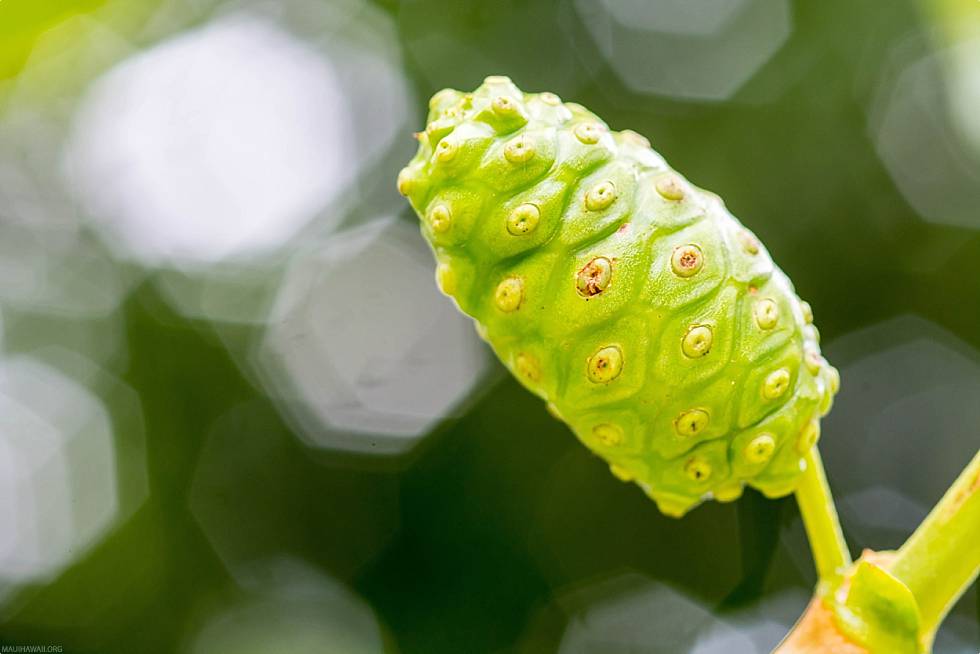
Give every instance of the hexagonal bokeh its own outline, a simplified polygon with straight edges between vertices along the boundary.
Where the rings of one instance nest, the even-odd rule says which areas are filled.
[[[19,76],[2,83],[3,109],[0,113],[0,301],[5,309],[7,345],[11,351],[30,352],[56,344],[82,352],[92,361],[120,360],[126,354],[119,308],[139,274],[112,260],[103,244],[88,229],[57,171],[79,80],[88,77],[107,60],[129,50],[120,37],[92,21],[74,20],[46,31]]]
[[[159,273],[155,281],[169,302],[183,315],[228,323],[263,323],[290,253],[289,243],[312,234],[328,233],[351,211],[370,213],[376,209],[385,211],[401,202],[391,184],[379,185],[377,179],[358,178],[388,156],[398,162],[410,155],[411,139],[402,138],[416,122],[412,92],[401,72],[402,64],[393,21],[388,13],[362,0],[339,0],[329,3],[311,3],[304,0],[283,0],[273,12],[260,0],[210,0],[227,11],[233,9],[262,17],[296,40],[297,44],[318,56],[334,71],[339,92],[324,99],[336,104],[336,111],[344,112],[343,121],[331,121],[320,115],[316,127],[329,133],[334,160],[341,166],[331,174],[332,193],[329,201],[314,213],[294,237],[263,257],[235,258],[211,265],[205,270],[170,270]],[[381,185],[382,191],[364,191]]]
[[[944,329],[918,316],[904,315],[846,335],[828,343],[827,355],[841,370],[842,388],[832,412],[824,419],[821,449],[832,486],[842,496],[880,486],[896,489],[911,501],[928,507],[934,504],[977,450],[977,426],[980,422],[980,353]]]
[[[44,300],[57,291],[59,302],[88,306],[126,290],[144,271],[115,264],[109,256],[88,253],[96,240],[91,233],[73,236],[82,221],[92,221],[98,234],[119,257],[175,269],[155,278],[166,299],[185,316],[234,323],[261,323],[269,306],[267,289],[278,282],[288,243],[300,233],[329,231],[355,206],[387,209],[399,199],[393,188],[364,197],[357,176],[391,153],[399,159],[409,155],[411,141],[390,147],[414,120],[411,92],[403,75],[391,15],[361,0],[336,0],[330,3],[284,0],[273,7],[261,0],[204,0],[191,9],[180,0],[165,0],[153,8],[154,17],[139,38],[150,46],[140,52],[118,36],[131,30],[125,10],[104,13],[98,21],[80,17],[46,32],[19,83],[25,97],[37,102],[38,90],[59,89],[58,101],[16,108],[16,132],[29,142],[45,145],[17,158],[42,169],[46,204],[59,197],[50,187],[67,187],[65,207],[30,207],[33,216],[57,216],[62,233],[38,243],[22,220],[0,221],[0,270],[15,266],[0,282],[0,297],[9,286],[18,299]],[[37,202],[22,171],[10,178],[17,195],[5,194],[3,161],[0,156],[0,217]],[[66,59],[78,67],[66,73]]]
[[[388,454],[405,450],[455,408],[469,394],[488,368],[489,358],[470,321],[457,312],[452,302],[437,291],[433,278],[434,265],[415,229],[397,220],[383,219],[336,235],[322,250],[298,257],[284,278],[258,361],[266,389],[281,401],[307,441],[319,447]]]
[[[189,654],[265,654],[272,651],[281,654],[307,654],[311,652],[335,652],[339,654],[381,654],[394,651],[386,642],[383,628],[374,612],[364,600],[335,580],[299,559],[278,558],[266,561],[256,566],[245,597],[212,613],[197,628],[183,650]]]
[[[101,318],[115,310],[129,290],[133,275],[114,263],[94,236],[86,231],[68,192],[56,173],[67,126],[66,103],[57,93],[53,99],[47,95],[52,87],[60,87],[50,79],[61,71],[52,72],[46,60],[47,52],[42,50],[34,57],[10,94],[4,96],[4,110],[0,115],[0,300],[14,309],[78,319]],[[72,42],[69,55],[77,55],[81,45]]]
[[[169,304],[182,315],[196,320],[207,320],[217,323],[217,327],[236,327],[240,325],[262,325],[266,321],[288,259],[287,255],[236,262],[227,262],[211,266],[205,270],[167,269],[157,271],[154,277],[156,287]]]
[[[687,3],[682,0],[658,0],[647,2],[636,0],[575,0],[574,5],[582,23],[613,73],[633,92],[699,100],[725,100],[730,98],[779,51],[792,32],[792,11],[786,0],[699,0]]]
[[[673,654],[684,652],[703,654],[753,654],[757,652],[752,640],[712,614],[705,606],[673,589],[637,573],[624,573],[615,577],[600,580],[561,594],[555,600],[569,617],[559,650],[560,654],[611,654],[633,652]]]
[[[980,229],[980,141],[980,128],[972,89],[980,86],[975,57],[980,53],[979,40],[965,42],[948,49],[934,52],[913,61],[897,61],[894,65],[898,72],[879,88],[869,120],[869,131],[881,159],[902,195],[925,220],[939,224]]]
[[[104,236],[123,256],[152,264],[197,265],[267,253],[280,247],[317,216],[334,225],[344,215],[336,205],[350,201],[342,192],[361,169],[388,146],[409,114],[408,90],[397,70],[397,51],[387,45],[383,34],[391,32],[390,20],[356,0],[316,9],[306,2],[287,2],[275,13],[259,2],[241,0],[223,3],[217,18],[199,28],[183,32],[117,64],[92,85],[74,118],[74,134],[65,155],[65,172]],[[371,112],[352,112],[357,105],[375,107]]]
[[[336,70],[321,56],[272,23],[255,15],[229,15],[196,31],[185,33],[122,62],[95,83],[77,114],[75,136],[66,165],[87,206],[108,239],[126,255],[152,264],[170,260],[204,262],[275,248],[291,236],[334,197],[353,172],[346,160],[352,151],[350,118]]]
[[[85,554],[114,524],[120,509],[112,423],[103,402],[85,388],[53,368],[25,356],[0,360],[0,521],[5,527],[0,533],[0,605],[25,584],[46,583]]]

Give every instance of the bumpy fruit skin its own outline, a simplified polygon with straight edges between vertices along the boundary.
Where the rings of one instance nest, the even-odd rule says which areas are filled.
[[[838,373],[821,357],[811,312],[756,238],[729,213],[718,196],[698,188],[671,169],[642,136],[630,131],[616,132],[582,106],[563,102],[552,93],[524,94],[507,77],[490,77],[472,94],[447,89],[435,94],[417,154],[399,175],[398,186],[421,218],[422,232],[437,258],[436,283],[476,322],[478,330],[513,374],[565,421],[584,444],[608,462],[617,478],[638,483],[667,515],[681,516],[704,499],[735,500],[746,483],[773,497],[791,492],[804,465],[803,456],[819,439],[819,417],[828,411],[839,383]]]

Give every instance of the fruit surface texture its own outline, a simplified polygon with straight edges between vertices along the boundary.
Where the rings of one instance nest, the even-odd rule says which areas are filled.
[[[398,187],[420,217],[423,234],[436,256],[436,282],[477,324],[478,331],[522,384],[543,399],[587,447],[604,459],[619,479],[636,482],[667,515],[680,516],[705,499],[735,500],[747,484],[774,498],[791,492],[820,433],[819,418],[829,410],[839,384],[838,372],[822,357],[810,309],[756,237],[729,212],[719,197],[695,186],[671,168],[643,136],[628,130],[616,132],[581,105],[563,102],[553,93],[524,94],[506,77],[489,77],[473,94],[443,89],[432,98],[426,129],[418,134],[419,152],[398,176]]]

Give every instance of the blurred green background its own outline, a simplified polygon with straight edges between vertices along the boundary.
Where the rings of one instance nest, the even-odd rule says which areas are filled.
[[[412,154],[429,95],[446,86],[473,89],[488,74],[507,74],[525,91],[551,91],[589,107],[616,129],[633,128],[697,185],[713,190],[760,237],[814,309],[828,359],[842,371],[842,390],[820,445],[853,552],[899,546],[980,444],[980,4],[972,0],[807,2],[784,0],[555,0],[548,2],[432,0],[0,0],[0,644],[53,646],[67,652],[599,653],[768,653],[803,609],[815,577],[793,499],[769,501],[750,491],[737,505],[706,504],[681,521],[664,518],[636,487],[621,484],[503,370],[432,282],[433,264],[393,178]],[[975,654],[980,647],[976,585],[958,604],[939,636],[937,654]]]

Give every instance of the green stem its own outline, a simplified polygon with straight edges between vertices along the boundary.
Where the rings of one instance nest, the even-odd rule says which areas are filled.
[[[905,584],[916,599],[920,610],[921,632],[928,643],[947,612],[977,576],[980,565],[980,450],[924,521],[898,551],[890,567],[891,573]]]
[[[821,581],[837,577],[852,561],[842,533],[832,495],[829,488],[818,449],[815,445],[805,457],[806,469],[801,476],[800,482],[795,492],[815,563],[818,576]]]

